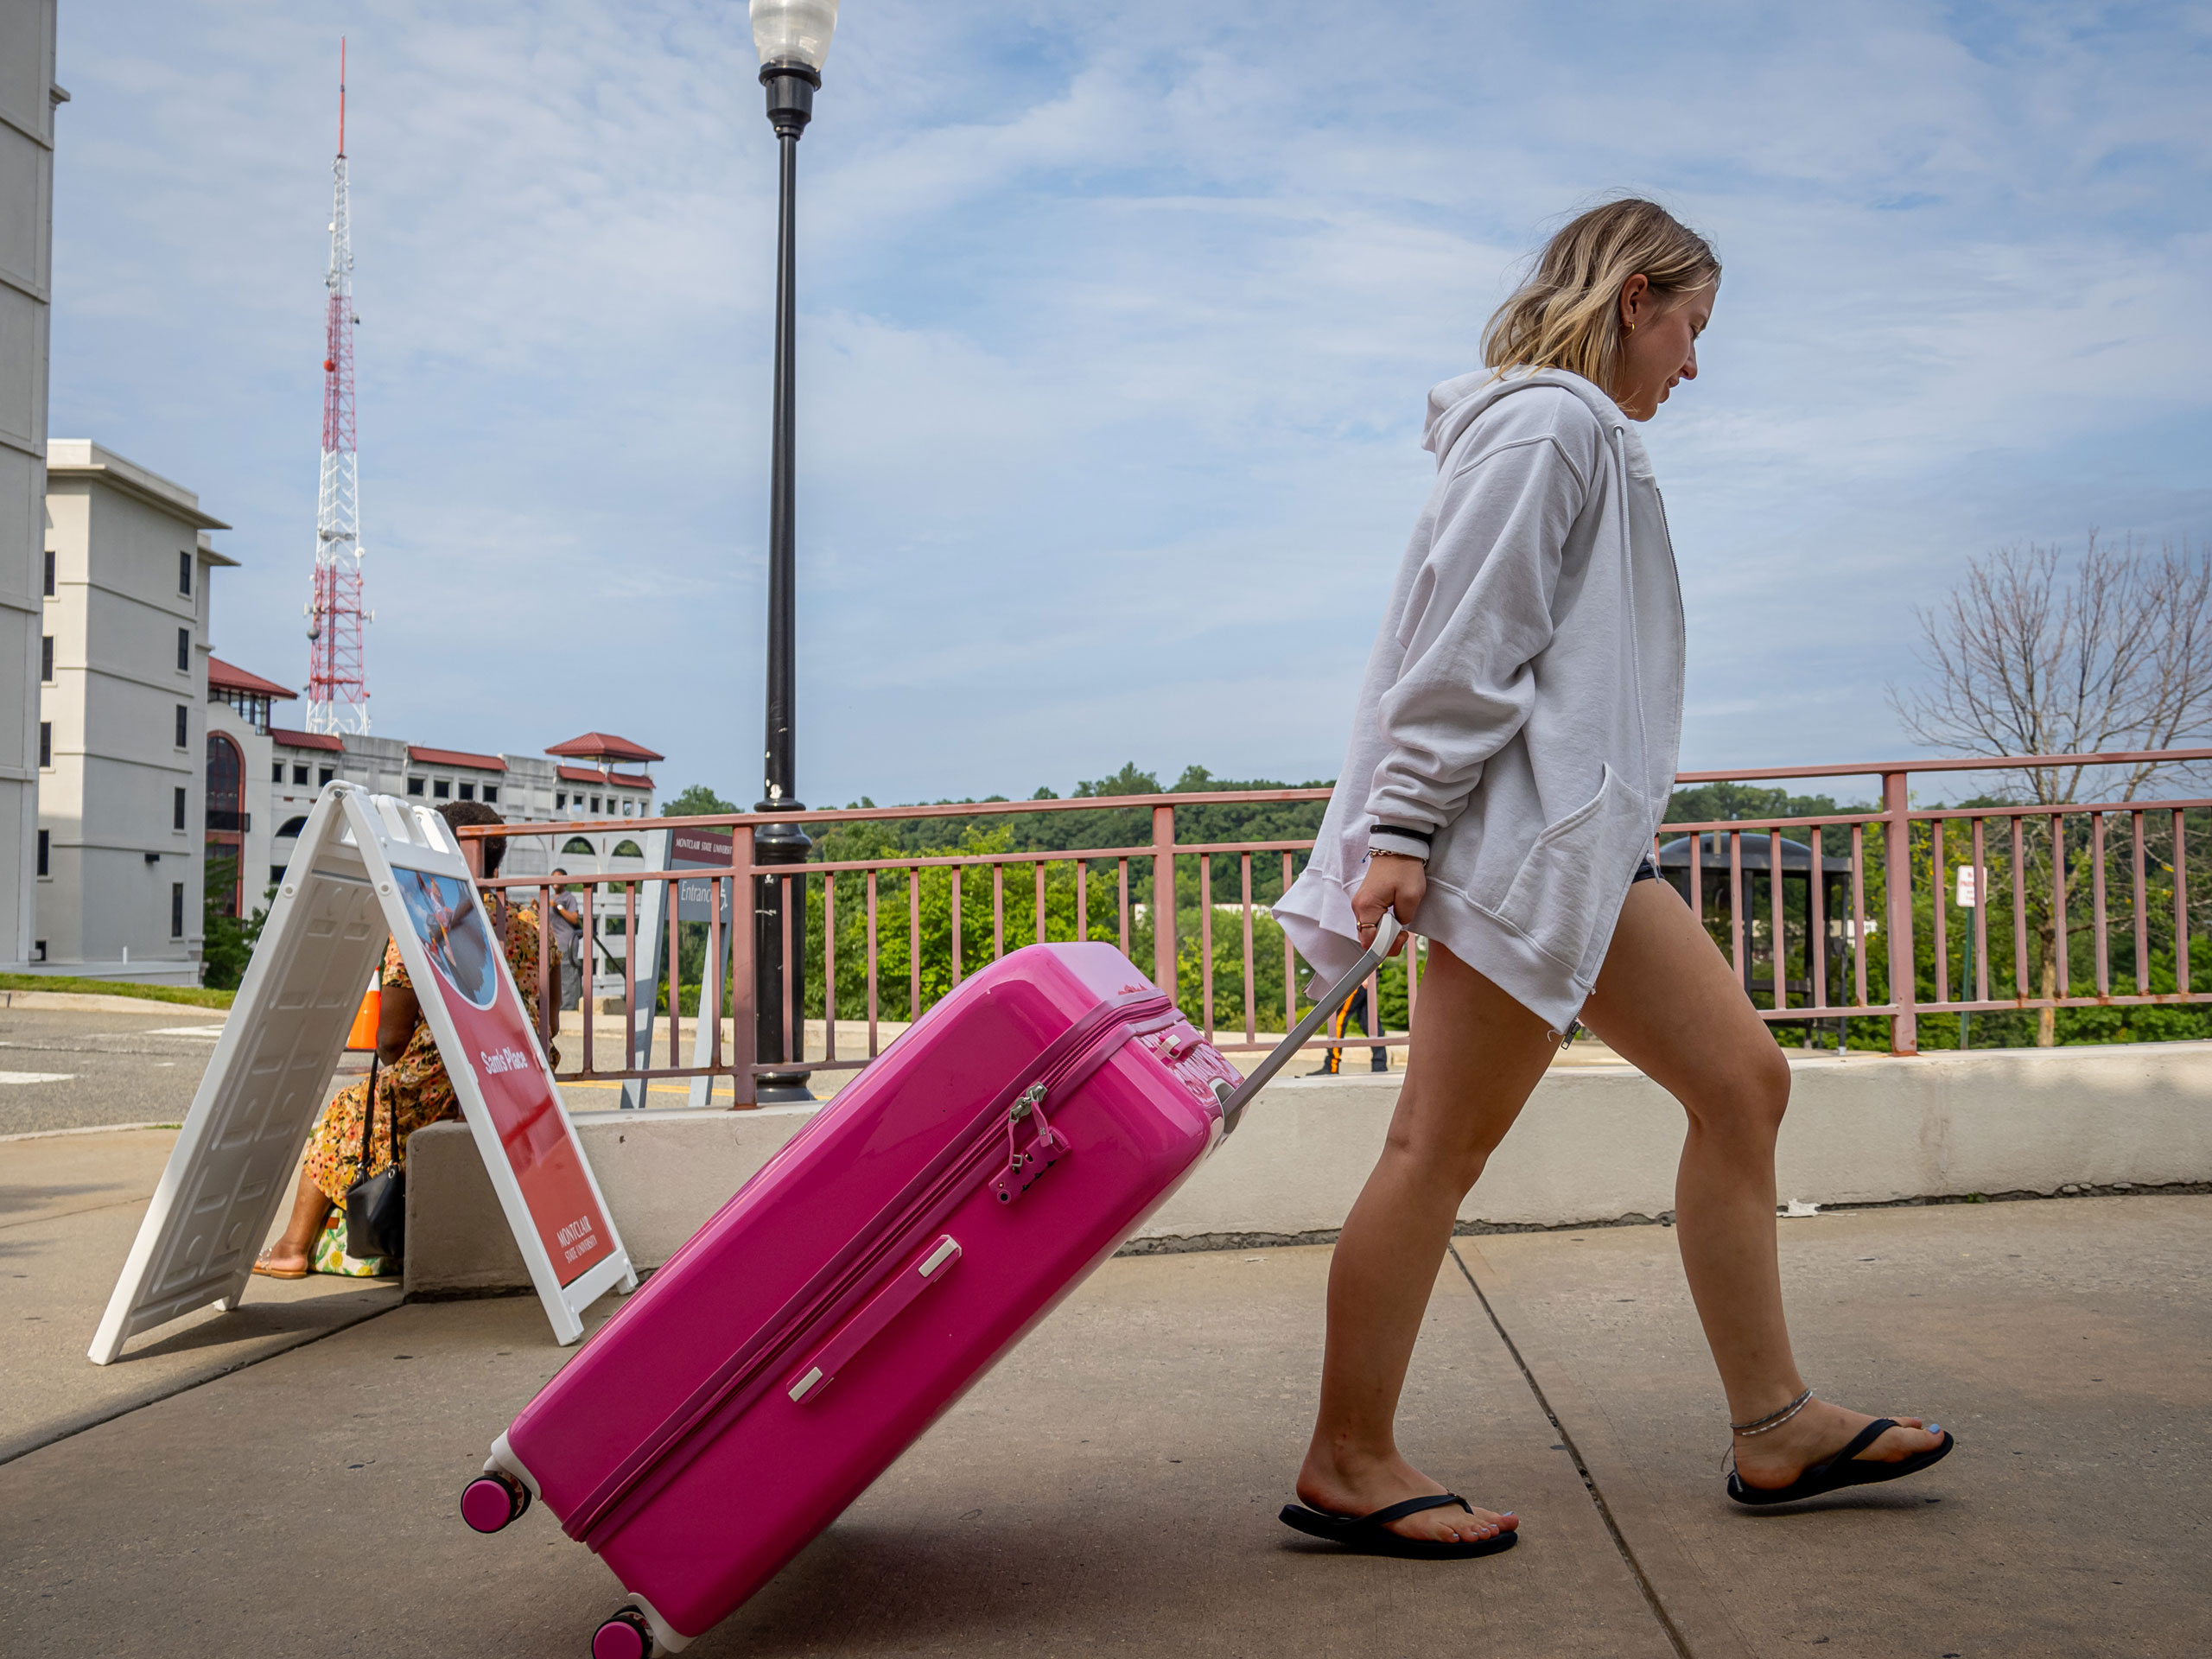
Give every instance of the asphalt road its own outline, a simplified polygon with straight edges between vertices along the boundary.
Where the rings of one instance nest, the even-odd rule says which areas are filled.
[[[105,1011],[0,1010],[0,1135],[122,1123],[181,1123],[222,1029],[220,1014],[182,1005],[152,1003],[147,1014]]]

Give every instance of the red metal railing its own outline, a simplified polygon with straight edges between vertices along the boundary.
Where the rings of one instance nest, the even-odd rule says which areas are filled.
[[[2190,861],[2212,856],[2212,798],[1912,808],[1908,791],[1916,775],[2204,762],[2212,749],[1686,772],[1677,785],[1878,778],[1879,804],[1827,815],[1667,824],[1654,842],[1663,875],[1691,900],[1770,1023],[1822,1027],[1857,1018],[1886,1020],[1892,1053],[1915,1054],[1923,1014],[2212,1002],[2212,986],[2192,989]],[[1281,938],[1281,1010],[1262,1015],[1257,949],[1276,930],[1255,893],[1255,869],[1287,885],[1311,839],[1179,842],[1176,814],[1209,807],[1325,801],[1328,790],[1287,789],[618,821],[624,834],[685,826],[735,829],[729,867],[564,874],[561,887],[621,891],[626,950],[637,949],[638,894],[645,885],[683,880],[748,896],[755,880],[782,884],[785,961],[796,959],[795,920],[817,905],[804,956],[810,985],[823,986],[821,1054],[761,1064],[755,1054],[753,929],[722,925],[722,891],[706,906],[704,952],[728,990],[702,1065],[684,1063],[678,906],[667,903],[666,1065],[598,1065],[590,1018],[583,1019],[581,1079],[728,1077],[745,1106],[759,1074],[858,1069],[882,1050],[885,996],[898,991],[909,1020],[928,1006],[925,955],[949,942],[950,985],[970,969],[969,882],[989,882],[989,957],[1008,950],[1008,893],[1028,912],[1028,937],[1108,938],[1127,952],[1148,931],[1153,969],[1224,1052],[1262,1052],[1298,1015],[1298,965]],[[1149,813],[1151,839],[1136,844],[922,854],[906,850],[755,869],[749,829],[772,822],[836,827],[926,818],[980,820],[1134,810]],[[838,918],[847,906],[861,906],[859,1011],[841,1014]],[[463,839],[552,837],[616,826],[578,823],[465,829]],[[1184,961],[1177,881],[1197,876],[1196,962]],[[785,1056],[805,1056],[806,1021],[787,982],[780,1020]],[[924,920],[925,887],[941,874],[950,903],[943,941]],[[479,884],[524,902],[543,896],[547,877],[517,874]],[[1971,919],[1954,923],[1951,874],[1962,865],[1975,873]],[[1417,955],[1390,985],[1409,1025],[1421,975]],[[1403,1046],[1400,1033],[1313,1039],[1313,1049]],[[550,1027],[558,975],[542,931],[541,1017]],[[1237,899],[1214,899],[1216,860],[1236,860]],[[2011,951],[1991,961],[1992,908],[2008,912]],[[904,943],[906,983],[884,980],[886,948]],[[626,974],[625,1033],[637,1029],[637,976]],[[2126,935],[2126,986],[2114,990],[2113,933]],[[2093,995],[2075,984],[2076,942],[2085,942]],[[2107,899],[2116,880],[2126,885],[2129,902],[2116,923]],[[1953,995],[1952,933],[1961,926],[1961,982]],[[1380,981],[1369,984],[1370,1023],[1385,1004]],[[1047,888],[1070,902],[1057,931]],[[1216,935],[1230,921],[1227,982]],[[1217,1003],[1236,1010],[1230,1030],[1217,1023]],[[730,909],[741,919],[754,908],[749,896]],[[2152,988],[2158,963],[2172,988]]]

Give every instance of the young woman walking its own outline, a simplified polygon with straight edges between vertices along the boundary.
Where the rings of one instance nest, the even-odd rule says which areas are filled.
[[[1578,1018],[1684,1105],[1689,1122],[1677,1179],[1675,1237],[1733,1420],[1735,1500],[1766,1503],[1913,1472],[1948,1453],[1952,1437],[1916,1418],[1878,1419],[1813,1397],[1791,1357],[1777,1257],[1774,1151],[1790,1086],[1787,1064],[1724,957],[1648,856],[1676,772],[1684,666],[1683,615],[1662,503],[1636,431],[1697,370],[1696,341],[1713,313],[1721,269],[1709,245],[1653,203],[1628,199],[1591,210],[1561,229],[1485,332],[1484,367],[1431,391],[1426,442],[1440,469],[1395,582],[1368,667],[1347,754],[1308,868],[1274,912],[1324,981],[1348,970],[1388,910],[1431,942],[1405,1081],[1380,1160],[1345,1222],[1332,1266],[1320,1411],[1286,1522],[1376,1553],[1465,1556],[1510,1546],[1518,1521],[1449,1493],[1398,1453],[1393,1421],[1421,1320],[1459,1208]]]

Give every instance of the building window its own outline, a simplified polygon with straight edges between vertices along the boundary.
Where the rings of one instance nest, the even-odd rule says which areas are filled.
[[[565,792],[556,792],[556,810],[564,809],[568,806],[569,798]]]
[[[50,831],[42,829],[37,831],[36,851],[36,874],[41,877],[49,875]]]
[[[175,706],[175,746],[180,749],[188,747],[189,716],[189,705],[180,704]]]
[[[48,949],[48,942],[42,939],[35,941],[33,948],[33,960],[41,962],[47,961]]]
[[[267,734],[270,728],[270,700],[268,696],[235,690],[225,690],[211,686],[207,700],[212,702],[223,702],[231,707],[259,734]],[[189,632],[180,630],[180,670],[188,671]],[[283,782],[281,769],[275,781]]]
[[[474,799],[475,786],[472,782],[463,781],[458,785],[458,798],[464,801]]]
[[[189,672],[191,666],[191,634],[188,629],[180,628],[177,632],[177,670],[181,672]]]
[[[56,594],[56,552],[52,550],[47,550],[44,554],[43,591],[44,596],[54,597]]]
[[[178,576],[178,593],[183,596],[190,596],[193,591],[193,577],[194,555],[187,550],[179,553]]]
[[[305,815],[298,815],[286,820],[276,833],[277,839],[296,837],[303,832],[307,822]]]
[[[334,777],[334,768],[327,766],[318,768],[318,787],[326,786],[331,783]]]
[[[186,828],[187,790],[182,786],[176,786],[173,791],[173,829],[181,832]]]
[[[420,797],[425,793],[425,781],[419,778],[409,778],[406,783],[406,791],[410,797]]]
[[[292,767],[292,783],[296,785],[303,786],[307,785],[308,777],[308,767],[304,764],[295,764]]]
[[[52,721],[41,721],[39,728],[39,764],[41,768],[49,768],[52,765]]]
[[[41,636],[41,683],[50,683],[54,682],[54,640],[51,635]]]
[[[499,798],[499,785],[486,784],[483,786],[482,798],[486,804],[496,804]]]
[[[433,798],[442,799],[449,798],[451,792],[451,785],[449,780],[441,779],[434,781],[432,787]]]
[[[287,866],[272,864],[270,868],[270,884],[273,887],[281,886],[287,873]]]
[[[181,938],[184,935],[184,884],[181,882],[172,883],[170,899],[170,938]]]
[[[594,813],[601,811],[601,798],[598,796],[594,796],[589,798],[588,810]]]

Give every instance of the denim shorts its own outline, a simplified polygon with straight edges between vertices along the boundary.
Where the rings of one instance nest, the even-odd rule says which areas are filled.
[[[1660,873],[1651,856],[1648,854],[1643,856],[1631,879],[1631,886],[1637,882],[1660,879]]]

